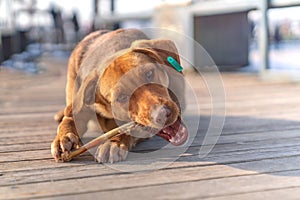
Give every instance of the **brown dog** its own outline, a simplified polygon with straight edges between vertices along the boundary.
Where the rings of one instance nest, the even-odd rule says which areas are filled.
[[[126,159],[128,151],[143,138],[151,137],[156,134],[176,145],[181,145],[187,138],[187,129],[181,119],[181,110],[184,106],[184,83],[182,75],[174,69],[167,61],[167,57],[171,56],[180,62],[175,44],[169,40],[149,40],[145,34],[140,31],[132,29],[125,30],[121,29],[116,31],[100,31],[90,34],[81,41],[74,50],[69,60],[68,71],[68,77],[66,89],[66,109],[55,117],[60,123],[57,131],[57,135],[51,145],[51,153],[57,161],[63,152],[71,150],[79,146],[80,137],[86,132],[88,122],[95,114],[98,122],[104,132],[117,127],[117,122],[125,122],[134,121],[140,126],[130,135],[124,135],[116,137],[99,146],[96,155],[97,162],[114,162]]]

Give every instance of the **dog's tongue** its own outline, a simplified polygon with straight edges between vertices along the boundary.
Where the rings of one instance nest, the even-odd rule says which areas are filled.
[[[176,122],[169,126],[161,130],[157,135],[165,139],[175,146],[178,146],[184,143],[186,140],[188,136],[188,132],[186,127],[184,123],[182,122],[180,118],[178,118]]]

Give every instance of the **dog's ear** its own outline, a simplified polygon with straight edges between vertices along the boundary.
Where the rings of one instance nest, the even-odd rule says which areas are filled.
[[[82,110],[83,106],[86,105],[91,105],[94,103],[95,99],[96,90],[99,77],[97,71],[95,70],[86,77],[82,82],[78,90],[73,96],[73,113],[77,113]]]
[[[161,39],[157,39],[155,40],[139,40],[135,41],[132,45],[132,49],[144,49],[148,50],[153,51],[160,57],[164,64],[170,66],[172,69],[173,67],[167,60],[168,56],[172,56],[180,65],[180,59],[178,51],[176,47],[175,43],[170,40]],[[173,70],[169,70],[168,72],[169,76],[169,93],[171,97],[178,105],[183,110],[185,106],[185,87],[183,75]]]
[[[172,67],[167,61],[168,56],[172,56],[180,65],[180,58],[175,43],[170,40],[162,39],[157,39],[153,40],[138,40],[133,43],[132,42],[131,48],[136,49],[147,49],[154,50],[160,57],[164,62],[166,64]]]

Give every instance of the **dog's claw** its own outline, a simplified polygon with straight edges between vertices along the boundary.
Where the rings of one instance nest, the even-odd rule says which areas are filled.
[[[65,152],[69,152],[73,149],[75,149],[79,147],[79,140],[78,136],[73,133],[68,133],[62,136],[60,135],[57,135],[51,145],[51,153],[56,162],[58,162],[60,159],[61,161],[61,154]]]
[[[109,141],[108,141],[103,144],[100,145],[97,150],[95,156],[96,161],[100,163],[108,163],[106,162],[112,163],[122,161],[126,159],[128,154],[128,148],[125,144],[121,144],[117,142]]]

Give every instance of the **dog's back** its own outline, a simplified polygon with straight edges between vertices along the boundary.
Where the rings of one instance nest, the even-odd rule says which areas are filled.
[[[133,42],[137,40],[148,39],[146,35],[142,32],[138,30],[134,29],[120,29],[115,31],[109,31],[105,30],[99,31],[94,32],[85,37],[77,46],[74,50],[70,57],[68,67],[68,79],[66,89],[66,102],[68,106],[71,102],[74,91],[75,82],[76,80],[76,84],[75,90],[80,87],[81,81],[85,79],[93,69],[98,67],[104,63],[108,59],[109,59],[108,55],[113,55],[117,52],[130,47]]]
[[[142,32],[138,30],[134,29],[119,29],[115,31],[106,31],[108,30],[94,32],[85,37],[82,42],[79,43],[73,52],[70,58],[69,69],[68,69],[70,73],[70,68],[77,70],[74,72],[78,73],[78,70],[81,69],[81,76],[85,76],[85,72],[86,73],[90,72],[93,68],[97,67],[107,59],[108,59],[108,55],[113,55],[117,52],[123,49],[129,48],[133,42],[137,40],[148,39],[146,35]]]
[[[139,40],[148,39],[148,37],[142,32],[136,29],[119,29],[115,31],[106,30],[102,30],[93,32],[88,35],[81,41],[78,44],[73,51],[69,59],[66,90],[66,106],[71,104],[74,92],[75,83],[78,84],[75,89],[80,87],[81,82],[92,70],[92,69],[97,67],[107,59],[108,59],[107,55],[112,55],[119,51],[123,49],[129,48],[134,41]],[[57,113],[54,117],[55,120],[59,122],[61,121],[64,115],[64,111],[62,110]]]

